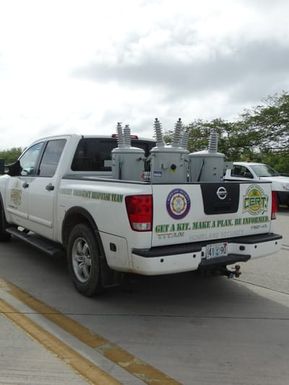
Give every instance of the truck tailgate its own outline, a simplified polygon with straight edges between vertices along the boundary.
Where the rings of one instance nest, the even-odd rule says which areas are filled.
[[[271,187],[269,183],[247,183],[225,182],[219,183],[185,184],[177,186],[166,184],[152,185],[153,193],[153,224],[152,247],[158,246],[223,239],[242,236],[266,233],[270,232],[271,222]]]

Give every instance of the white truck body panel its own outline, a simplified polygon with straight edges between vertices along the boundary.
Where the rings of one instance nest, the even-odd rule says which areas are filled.
[[[219,213],[215,215],[207,215],[204,210],[204,201],[201,190],[200,184],[185,184],[177,187],[170,185],[153,185],[153,193],[157,201],[154,205],[154,229],[152,242],[152,246],[161,246],[171,244],[185,243],[208,240],[215,240],[227,237],[234,237],[246,235],[258,234],[270,231],[270,219],[271,199],[270,188],[264,184],[260,189],[265,201],[263,207],[258,208],[258,215],[248,208],[245,207],[245,200],[248,199],[248,191],[253,184],[248,183],[240,185],[240,203],[236,212],[230,213]],[[186,215],[178,213],[179,207],[173,208],[174,202],[179,198],[171,196],[175,190],[175,195],[180,194],[180,205],[188,206]],[[260,221],[258,224],[256,218]],[[176,218],[172,218],[173,214]],[[177,218],[183,216],[183,218]]]
[[[271,232],[271,203],[270,184],[261,184],[258,188],[263,199],[257,204],[249,206],[250,192],[255,185],[248,183],[240,184],[240,203],[237,212],[226,214],[207,215],[204,211],[203,198],[199,184],[188,184],[180,185],[176,190],[175,185],[153,185],[142,183],[123,183],[119,181],[108,181],[86,177],[81,180],[63,179],[60,186],[58,205],[59,227],[63,220],[66,212],[77,204],[93,215],[104,247],[108,265],[113,269],[149,275],[173,273],[197,269],[202,259],[206,254],[206,246],[195,252],[185,253],[177,252],[173,255],[165,255],[149,258],[134,254],[134,249],[148,249],[157,247],[198,242],[214,243],[219,239],[229,239],[237,237],[267,233]],[[152,194],[154,198],[153,227],[153,232],[137,232],[131,230],[126,212],[124,196],[140,194]],[[181,193],[190,200],[190,207],[184,217],[180,220],[171,216],[173,208],[169,206],[169,198],[174,190]],[[267,242],[264,249],[247,246],[243,252],[244,256],[250,253],[254,258],[273,253],[277,247],[275,242]],[[242,254],[239,243],[231,243],[227,240],[228,254]],[[110,247],[111,241],[116,245],[117,252],[111,252]],[[175,207],[176,213],[183,208]],[[189,203],[184,201],[184,205]]]

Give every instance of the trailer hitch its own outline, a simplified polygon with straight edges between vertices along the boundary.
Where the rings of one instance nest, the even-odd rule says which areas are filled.
[[[228,277],[229,278],[238,278],[241,274],[240,268],[241,269],[240,265],[235,265],[233,269],[234,270],[229,269],[226,267],[222,269],[222,274]]]

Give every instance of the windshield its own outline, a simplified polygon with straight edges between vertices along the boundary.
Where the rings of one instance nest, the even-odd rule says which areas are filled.
[[[277,176],[281,175],[278,172],[268,165],[264,164],[258,164],[260,165],[255,165],[251,166],[254,171],[258,177],[264,177]]]

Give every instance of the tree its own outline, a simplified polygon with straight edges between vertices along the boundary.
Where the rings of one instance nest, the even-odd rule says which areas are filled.
[[[215,130],[218,135],[218,151],[224,153],[229,160],[235,160],[243,158],[252,158],[254,149],[258,144],[258,139],[255,133],[253,132],[248,133],[242,121],[230,122],[220,119],[215,119],[211,121],[196,120],[184,128],[190,131],[189,132],[188,151],[193,152],[203,150],[208,148],[209,139],[211,130]],[[172,131],[168,131],[165,135],[166,142],[170,143],[172,139],[173,133]]]
[[[6,164],[10,164],[15,162],[18,158],[22,152],[22,150],[19,146],[18,148],[13,148],[6,150],[0,151],[0,159],[4,159],[5,163]]]
[[[267,163],[282,173],[289,173],[289,93],[283,92],[279,95],[269,96],[262,104],[255,107],[242,113],[238,120],[232,122],[221,119],[215,119],[211,121],[195,120],[187,126],[189,133],[189,139],[188,148],[190,152],[200,151],[208,148],[208,144],[210,132],[213,128],[218,134],[219,140],[218,151],[224,153],[227,159],[233,161],[254,161]],[[169,144],[173,134],[171,130],[164,135]]]
[[[263,105],[259,105],[252,110],[246,112],[241,116],[248,131],[257,132],[261,140],[259,144],[261,152],[269,149],[276,150],[289,150],[289,95],[286,91],[279,95],[269,96]]]

